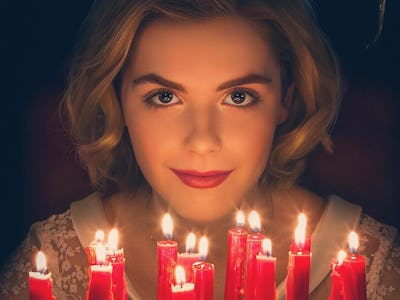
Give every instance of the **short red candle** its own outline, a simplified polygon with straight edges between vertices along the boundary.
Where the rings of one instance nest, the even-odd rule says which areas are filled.
[[[193,282],[193,272],[192,265],[200,260],[199,257],[199,253],[194,253],[194,250],[196,239],[195,235],[192,233],[190,233],[187,238],[186,241],[186,252],[184,253],[178,253],[177,260],[177,264],[183,267],[183,268],[185,272],[186,281],[184,282],[190,283],[188,282]]]
[[[29,272],[29,290],[30,300],[53,300],[57,299],[52,295],[52,284],[51,273],[46,273],[46,259],[43,252],[39,251],[36,258],[36,272]]]
[[[107,244],[108,246],[106,260],[107,262],[111,263],[112,267],[112,288],[114,300],[127,300],[126,284],[124,275],[125,273],[125,262],[124,251],[122,248],[118,250],[118,232],[116,229],[112,229],[109,234]]]
[[[255,292],[256,300],[276,300],[276,286],[275,282],[276,262],[276,258],[271,256],[271,241],[268,239],[264,239],[262,243],[262,253],[256,256],[256,267],[257,265],[256,274],[256,281]]]
[[[87,293],[86,300],[113,300],[112,285],[112,267],[110,263],[106,263],[106,252],[105,248],[102,244],[98,244],[96,248],[96,258],[97,264],[89,266],[89,281]]]
[[[199,244],[199,251],[201,262],[196,262],[193,266],[194,281],[195,287],[195,292],[196,300],[214,300],[214,278],[215,268],[213,264],[204,261],[207,255],[208,251],[208,241],[205,237],[201,237]]]
[[[344,299],[351,300],[345,290],[344,283],[348,279],[344,277],[346,277],[345,266],[343,265],[343,261],[346,256],[345,251],[341,250],[336,258],[331,260],[331,266],[332,270],[331,275],[331,288],[330,295],[328,300],[346,300]]]
[[[187,283],[186,280],[185,271],[183,267],[179,265],[178,265],[175,270],[176,284],[171,287],[172,296],[172,300],[195,300],[195,295],[194,284],[192,283]]]
[[[88,264],[91,265],[95,265],[96,263],[96,255],[95,251],[97,244],[102,243],[105,245],[104,242],[104,233],[102,230],[98,230],[95,234],[95,239],[87,246],[84,249],[88,259]]]
[[[311,261],[311,252],[304,248],[306,236],[306,227],[305,223],[299,222],[299,224],[296,228],[295,233],[296,252],[289,251],[288,270],[286,286],[286,300],[308,300],[309,298],[310,265]]]
[[[345,267],[346,271],[348,275],[348,282],[345,282],[345,286],[349,284],[349,290],[353,292],[352,299],[363,300],[367,300],[366,291],[366,282],[365,265],[366,267],[365,257],[357,253],[359,245],[358,235],[354,232],[349,233],[349,244],[350,254],[345,258],[343,263]]]
[[[244,288],[245,272],[244,268],[245,264],[247,236],[248,234],[246,230],[241,227],[244,226],[244,217],[243,212],[239,211],[236,217],[236,223],[237,227],[229,230],[228,235],[228,248],[227,261],[226,272],[225,291],[224,300],[241,300],[243,296],[244,292]]]
[[[249,216],[249,222],[252,229],[255,233],[248,235],[247,239],[247,243],[246,268],[245,293],[245,300],[255,300],[256,275],[257,265],[256,260],[256,256],[261,252],[261,248],[262,242],[265,238],[265,236],[259,232],[261,229],[261,224],[259,216],[255,211],[252,211]]]
[[[171,286],[174,280],[174,270],[176,265],[177,259],[177,250],[178,246],[176,241],[172,241],[172,221],[170,215],[166,214],[163,219],[162,224],[163,231],[165,236],[166,236],[167,240],[157,242],[157,257],[158,261],[157,292],[157,300],[171,300]]]

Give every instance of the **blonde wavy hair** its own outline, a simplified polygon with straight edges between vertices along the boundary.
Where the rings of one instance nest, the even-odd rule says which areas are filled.
[[[125,127],[119,99],[120,76],[131,54],[135,49],[135,38],[140,30],[150,22],[159,18],[167,18],[183,20],[204,19],[233,15],[238,15],[255,24],[273,46],[273,51],[281,67],[283,94],[290,85],[294,86],[291,108],[287,121],[278,128],[267,168],[260,180],[261,185],[276,186],[291,185],[301,173],[304,167],[305,158],[317,145],[322,144],[329,152],[332,148],[329,132],[337,116],[341,93],[341,84],[338,64],[331,48],[317,25],[309,3],[304,0],[249,0],[245,1],[223,0],[102,0],[94,5],[84,23],[80,40],[71,67],[69,82],[62,103],[62,108],[81,161],[87,169],[91,182],[104,194],[110,194],[116,189],[134,190],[146,183],[136,163],[130,140]]]

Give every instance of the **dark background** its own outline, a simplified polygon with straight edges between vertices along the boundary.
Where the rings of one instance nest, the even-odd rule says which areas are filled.
[[[0,234],[0,264],[25,236],[31,223],[67,209],[69,201],[75,201],[91,191],[85,174],[80,168],[75,155],[58,121],[56,110],[64,86],[69,58],[82,20],[89,10],[92,1],[82,0],[59,1],[47,0],[25,1],[2,1],[0,5],[1,101],[1,123]],[[309,167],[301,180],[306,185],[322,195],[335,193],[354,203],[362,204],[366,212],[381,221],[400,227],[399,186],[399,137],[398,104],[400,100],[400,64],[399,53],[400,8],[399,1],[388,0],[382,34],[375,46],[366,47],[376,31],[379,0],[314,0],[319,22],[329,37],[341,61],[345,80],[345,94],[342,110],[333,134],[336,147],[335,155],[328,155],[317,149],[311,158]]]

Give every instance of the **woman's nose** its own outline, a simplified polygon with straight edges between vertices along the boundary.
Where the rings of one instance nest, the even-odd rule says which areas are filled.
[[[202,155],[210,153],[219,151],[221,148],[221,142],[219,128],[218,112],[214,109],[210,108],[206,109],[204,108],[202,109],[192,109],[190,113],[188,113],[187,118],[188,118],[186,134],[184,142],[186,148],[191,152],[196,153]]]

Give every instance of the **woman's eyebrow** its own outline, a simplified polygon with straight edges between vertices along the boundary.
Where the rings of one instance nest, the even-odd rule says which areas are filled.
[[[161,85],[182,92],[187,92],[183,85],[167,79],[157,74],[149,73],[136,78],[132,81],[132,85],[134,86],[146,83],[153,83]],[[228,81],[223,83],[217,87],[217,92],[231,87],[254,83],[261,83],[265,84],[270,82],[273,80],[269,77],[261,74],[252,73]]]

